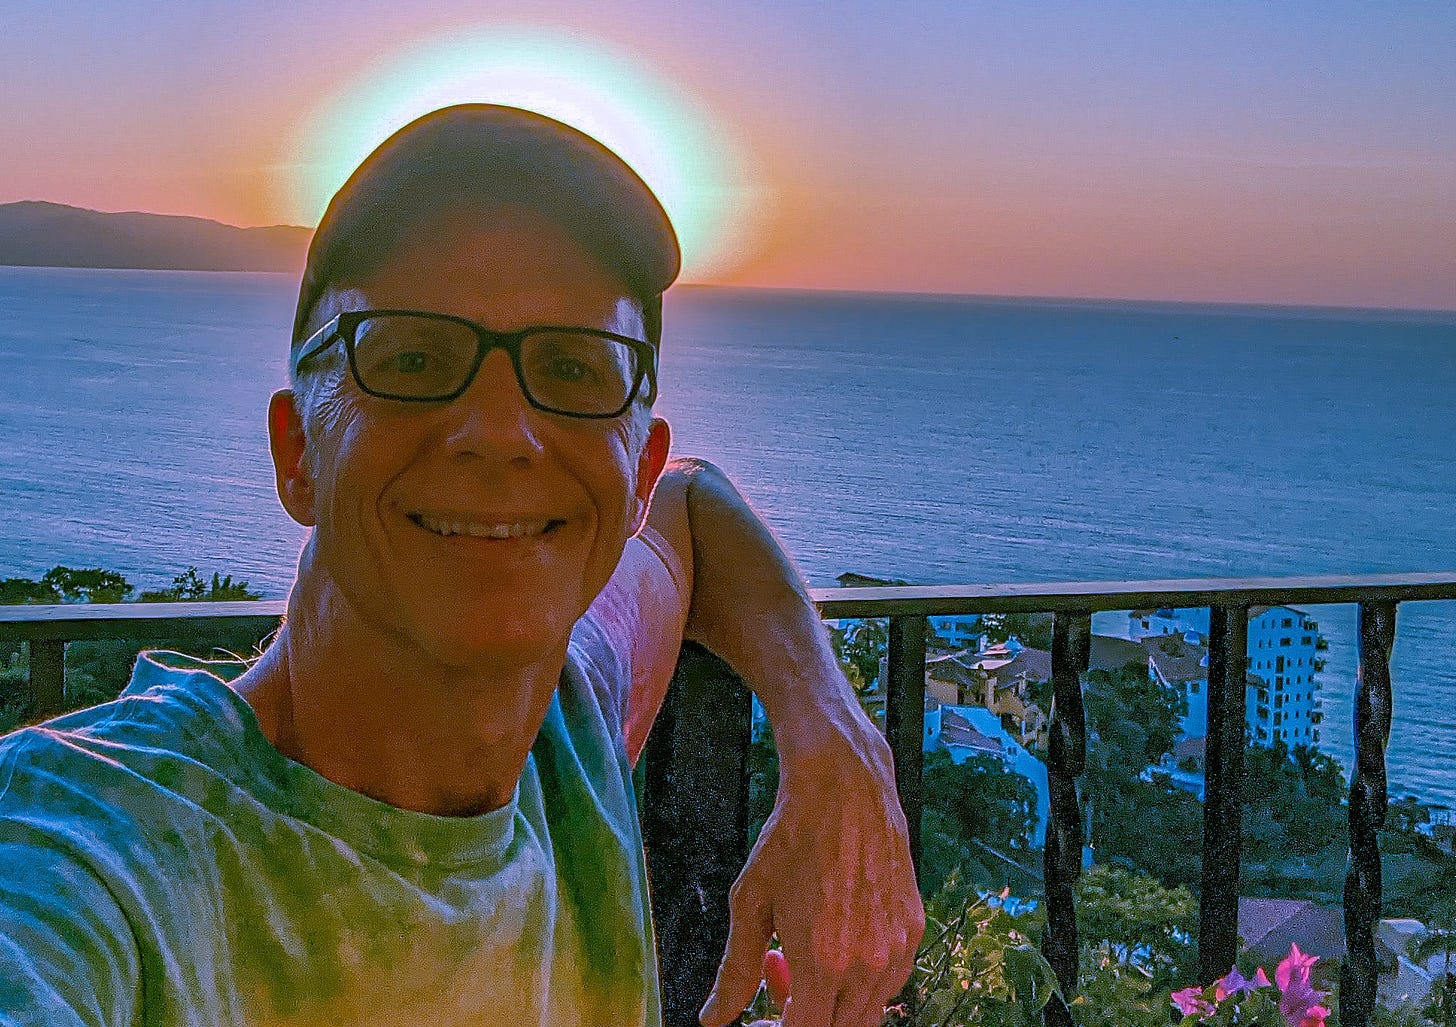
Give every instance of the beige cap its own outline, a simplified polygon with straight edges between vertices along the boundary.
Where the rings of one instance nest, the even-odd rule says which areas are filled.
[[[359,166],[332,199],[310,244],[296,311],[293,345],[299,345],[311,312],[328,282],[342,272],[378,267],[409,230],[423,228],[444,209],[472,201],[521,203],[554,219],[621,276],[643,304],[650,341],[658,341],[662,294],[680,273],[681,255],[675,232],[658,198],[625,161],[597,140],[559,121],[519,108],[488,104],[464,104],[433,111],[400,129],[373,151]]]

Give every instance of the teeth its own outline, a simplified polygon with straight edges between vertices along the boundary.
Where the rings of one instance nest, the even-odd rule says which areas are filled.
[[[421,514],[415,514],[412,518],[419,524],[432,532],[442,536],[467,535],[474,537],[498,539],[533,537],[543,534],[551,522],[543,520],[510,523],[448,522],[431,518]]]

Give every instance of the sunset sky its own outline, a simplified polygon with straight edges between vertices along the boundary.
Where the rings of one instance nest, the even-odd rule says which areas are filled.
[[[827,3],[823,0],[487,3],[233,0],[229,3],[0,3],[0,202],[36,198],[94,208],[198,215],[240,225],[311,224],[347,166],[398,122],[446,101],[491,100],[540,105],[617,145],[663,195],[683,234],[690,281],[783,287],[1456,308],[1456,3],[1235,2],[1013,3],[939,2]]]

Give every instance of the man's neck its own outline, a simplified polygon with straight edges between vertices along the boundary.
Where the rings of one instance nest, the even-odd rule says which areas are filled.
[[[323,603],[300,582],[291,594],[284,626],[264,656],[232,686],[255,710],[265,736],[280,752],[338,784],[402,809],[451,816],[477,815],[509,803],[554,691],[565,658],[565,639],[559,654],[530,666],[493,674],[486,669],[447,667],[402,640],[366,626],[336,591]]]

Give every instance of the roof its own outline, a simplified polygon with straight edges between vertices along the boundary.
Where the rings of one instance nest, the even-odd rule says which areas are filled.
[[[910,583],[897,579],[889,579],[863,575],[856,572],[846,572],[837,576],[836,581],[838,581],[841,587],[875,587],[904,586]]]
[[[965,652],[928,657],[926,661],[926,670],[928,678],[960,685],[977,686],[984,680],[961,659]]]
[[[999,753],[1003,752],[1001,741],[976,730],[964,716],[951,710],[943,710],[940,737],[942,744],[954,744]]]
[[[1029,680],[1040,681],[1049,681],[1052,675],[1052,660],[1050,651],[1028,648],[1024,648],[1007,664],[996,669],[997,683],[1003,683],[1024,674]]]
[[[1306,617],[1310,616],[1304,611],[1290,606],[1284,606],[1250,605],[1248,615],[1250,619],[1256,618],[1271,610],[1276,610],[1280,609],[1287,610],[1302,617]]]
[[[1162,677],[1171,683],[1207,680],[1208,669],[1202,662],[1208,651],[1204,646],[1188,642],[1180,635],[1164,635],[1145,638],[1140,643]]]
[[[1147,652],[1140,643],[1112,636],[1093,635],[1091,639],[1089,669],[1112,671],[1118,670],[1130,663],[1136,662],[1145,665],[1147,660]]]
[[[1239,897],[1238,902],[1238,927],[1242,945],[1260,965],[1273,965],[1289,953],[1291,944],[1297,943],[1302,951],[1334,964],[1345,957],[1343,911],[1338,907],[1320,906],[1308,900]]]
[[[1178,761],[1193,756],[1200,764],[1205,760],[1206,737],[1184,737],[1174,744],[1173,755]]]

